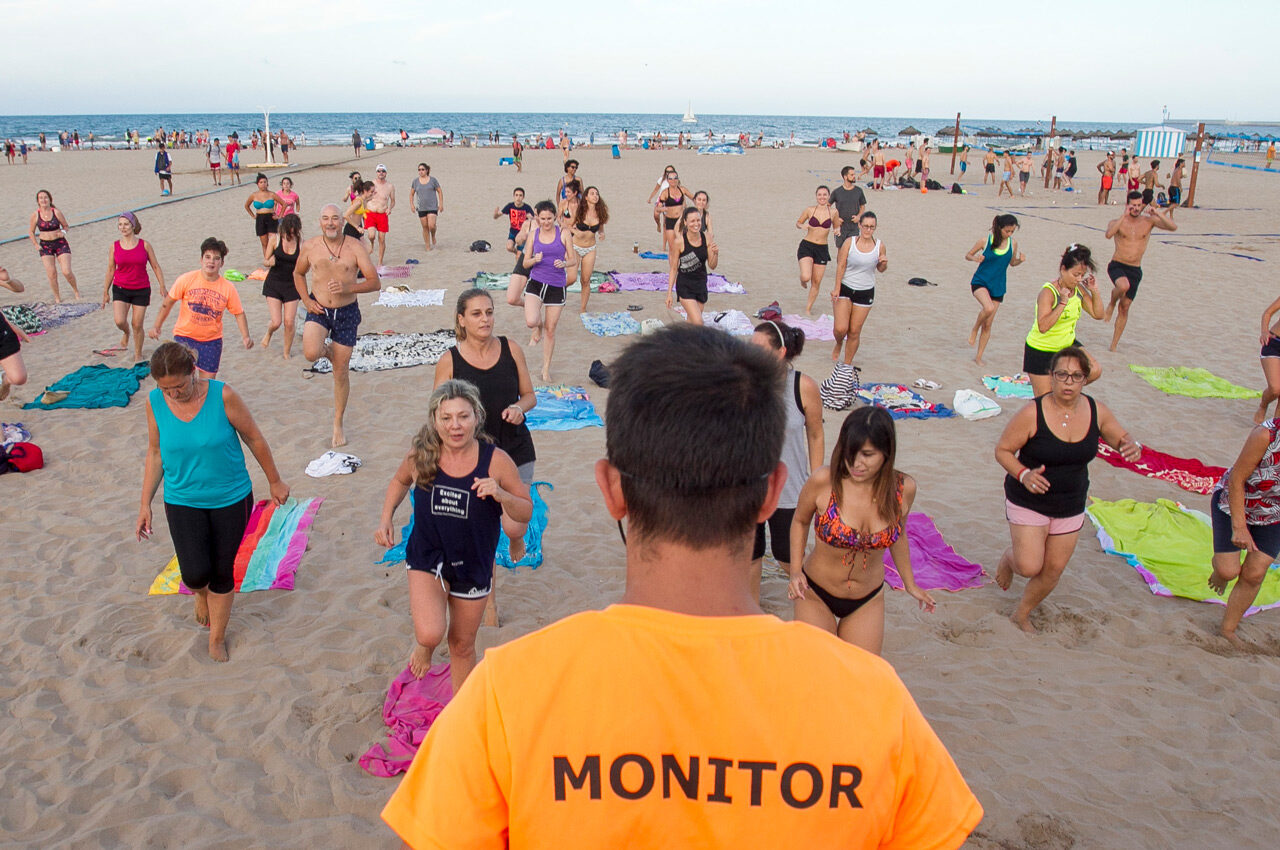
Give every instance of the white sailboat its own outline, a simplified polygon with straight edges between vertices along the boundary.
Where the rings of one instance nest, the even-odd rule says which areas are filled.
[[[691,105],[691,100],[685,113],[682,119],[682,123],[689,124],[697,124],[697,119],[692,112]]]

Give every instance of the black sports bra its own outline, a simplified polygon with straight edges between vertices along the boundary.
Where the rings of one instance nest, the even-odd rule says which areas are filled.
[[[668,195],[668,198],[663,203],[665,206],[670,207],[681,206],[684,202],[683,196],[675,197]]]
[[[575,229],[582,232],[598,233],[600,226],[599,224],[593,225],[589,225],[585,223],[575,223]]]

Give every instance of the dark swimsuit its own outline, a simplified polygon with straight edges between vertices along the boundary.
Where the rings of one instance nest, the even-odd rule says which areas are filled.
[[[678,199],[669,195],[668,198],[662,202],[663,206],[669,208],[684,207],[684,198],[682,194]],[[676,222],[680,220],[680,216],[673,217],[669,216],[664,212],[664,230],[674,230]]]
[[[868,552],[887,549],[900,538],[904,525],[901,520],[877,532],[863,535],[843,522],[833,491],[825,511],[814,518],[815,531],[819,540],[833,547],[847,550],[843,560],[850,568],[850,578],[857,553],[861,553],[863,557],[863,569],[867,568]],[[883,583],[868,594],[858,599],[837,596],[817,583],[802,569],[809,586],[838,620],[849,616],[878,595],[884,587]],[[896,491],[897,502],[900,507],[903,501],[903,477],[899,474]]]

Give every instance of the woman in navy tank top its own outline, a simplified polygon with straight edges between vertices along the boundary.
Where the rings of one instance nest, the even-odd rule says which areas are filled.
[[[487,440],[483,441],[484,411],[477,388],[464,380],[447,380],[433,391],[428,402],[428,421],[414,438],[410,449],[387,488],[380,524],[373,537],[382,546],[394,545],[393,513],[413,487],[413,526],[406,549],[410,604],[416,642],[408,666],[419,679],[430,668],[432,653],[445,636],[447,623],[453,691],[457,692],[476,663],[475,639],[492,586],[493,567],[502,516],[524,523],[532,517],[532,504],[510,457]]]

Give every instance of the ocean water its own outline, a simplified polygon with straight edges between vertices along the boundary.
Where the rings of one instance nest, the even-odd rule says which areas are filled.
[[[794,116],[762,115],[697,115],[697,124],[683,124],[679,114],[513,113],[272,113],[272,131],[283,129],[293,137],[304,133],[307,144],[349,144],[353,130],[387,144],[397,141],[402,128],[416,141],[436,129],[462,136],[478,136],[482,145],[495,130],[507,145],[513,133],[524,137],[568,132],[575,142],[614,142],[619,131],[627,130],[632,141],[659,131],[673,137],[681,131],[695,134],[697,142],[705,139],[708,132],[734,140],[738,134],[763,135],[766,145],[775,141],[814,145],[829,137],[840,139],[844,133],[869,129],[886,138],[897,137],[901,130],[912,127],[929,136],[954,126],[954,117]],[[137,129],[144,139],[159,127],[191,131],[208,129],[213,135],[224,139],[234,130],[243,138],[265,124],[261,113],[219,114],[187,114],[137,114],[0,116],[0,138],[24,139],[33,144],[42,131],[53,145],[59,131],[78,132],[84,142],[92,131],[96,141],[108,145],[121,143],[127,130]],[[1004,120],[964,117],[960,126],[966,135],[982,130],[1010,133],[1022,131],[1046,132],[1050,125],[1048,118]],[[1058,129],[1096,133],[1129,132],[1158,122],[1090,122],[1059,120]],[[1207,132],[1268,135],[1277,133],[1277,125],[1210,124]],[[1194,132],[1194,123],[1176,121],[1171,124]]]

